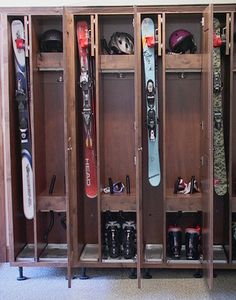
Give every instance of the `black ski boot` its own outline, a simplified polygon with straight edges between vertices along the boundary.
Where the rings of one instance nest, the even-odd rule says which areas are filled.
[[[180,259],[181,255],[182,239],[182,231],[181,227],[178,227],[170,226],[168,230],[168,236],[169,252],[169,256],[173,259]]]
[[[132,259],[135,257],[136,253],[136,226],[134,221],[127,221],[123,223],[122,228],[123,229],[122,236],[123,255],[125,259]]]
[[[199,259],[199,250],[200,232],[200,227],[195,227],[197,228],[186,228],[185,231],[185,236],[186,254],[186,259],[191,260],[195,260]]]
[[[107,245],[108,249],[108,253],[111,258],[117,258],[120,256],[121,252],[121,228],[120,224],[116,221],[109,221],[106,223],[105,230],[106,230],[105,234],[106,238],[105,238]]]

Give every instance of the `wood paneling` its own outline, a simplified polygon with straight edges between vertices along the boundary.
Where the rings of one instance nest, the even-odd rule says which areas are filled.
[[[0,250],[0,262],[5,262],[7,258],[6,255],[7,254],[6,247],[6,220],[5,211],[6,213],[5,206],[5,196],[4,175],[4,157],[3,132],[4,128],[3,123],[3,115],[4,117],[3,108],[3,99],[2,95],[3,87],[2,89],[3,80],[2,76],[3,66],[2,64],[3,60],[3,47],[0,47],[0,64],[1,68],[0,75],[0,118],[0,170],[0,192],[1,190],[0,197]],[[2,19],[2,15],[0,15],[0,27],[1,25],[0,34],[0,45],[4,44],[3,43],[3,37],[4,31],[3,33]]]
[[[213,47],[212,43],[213,27],[213,21],[212,6],[210,6],[204,10],[204,22],[202,40],[202,50],[203,54],[202,67],[203,67],[201,88],[201,116],[204,123],[203,131],[201,129],[201,155],[203,159],[201,169],[201,181],[203,212],[203,226],[202,230],[203,234],[202,236],[204,267],[206,274],[208,285],[211,290],[213,283],[213,229],[213,176],[213,157],[212,153],[213,149],[213,140],[212,101],[212,88],[213,84],[212,79],[212,51]]]
[[[101,69],[104,70],[114,70],[112,71],[119,70],[134,70],[134,56],[132,55],[101,55]]]
[[[40,70],[62,70],[63,68],[63,53],[46,53],[40,52],[42,53],[38,53],[37,58],[37,65]]]
[[[170,55],[166,55],[166,67],[167,71],[169,68],[170,70],[181,69],[185,70],[192,69],[201,71],[202,65],[202,55],[198,54],[172,54]]]

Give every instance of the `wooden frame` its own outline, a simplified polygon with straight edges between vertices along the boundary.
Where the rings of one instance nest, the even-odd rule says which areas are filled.
[[[3,99],[2,94],[0,94],[0,104],[1,102],[0,111],[0,117],[1,121],[0,130],[0,188],[1,192],[0,201],[0,237],[1,235],[0,244],[0,262],[5,262],[7,259],[7,252],[6,233],[6,218],[5,199],[4,172],[4,148],[3,141],[4,135],[3,131],[4,129],[3,122],[4,118],[3,111],[3,105],[2,107]],[[3,68],[1,68],[0,79],[0,88],[1,92],[3,90],[2,83]],[[2,46],[0,49],[0,65],[2,65],[3,61],[3,59]],[[1,45],[4,42],[3,35],[2,27],[1,25],[0,36]],[[2,20],[2,15],[0,13],[0,25]]]
[[[236,79],[236,52],[233,43],[233,33],[235,29],[236,9],[235,5],[195,5],[197,6],[103,7],[27,8],[1,9],[1,37],[7,32],[8,40],[1,49],[4,74],[11,74],[13,69],[10,33],[10,21],[16,16],[28,18],[29,28],[32,102],[31,106],[33,143],[34,171],[37,202],[35,219],[29,222],[18,216],[21,188],[17,182],[20,168],[16,158],[18,145],[14,140],[16,133],[16,114],[13,109],[14,89],[14,78],[10,75],[2,80],[3,138],[0,131],[0,148],[4,149],[4,173],[2,164],[3,157],[0,157],[0,186],[4,179],[9,223],[9,259],[14,266],[49,266],[68,267],[68,286],[71,286],[72,271],[74,267],[89,268],[137,268],[137,284],[140,289],[142,268],[176,268],[203,269],[209,288],[213,287],[213,268],[236,268],[233,260],[231,224],[235,217],[236,209],[235,193],[233,189],[235,156],[234,151],[234,101],[236,90],[233,86]],[[212,65],[211,61],[213,12],[225,18],[227,25],[228,83],[230,90],[225,97],[229,99],[229,132],[229,197],[224,214],[228,221],[228,229],[221,229],[227,233],[228,261],[223,264],[214,261],[213,246],[218,237],[214,233],[214,221],[217,215],[215,211],[219,204],[214,197],[212,185],[213,179],[212,136]],[[161,37],[157,48],[158,54],[158,78],[160,98],[160,122],[162,182],[158,190],[150,189],[146,179],[146,163],[147,155],[146,146],[143,79],[142,73],[141,24],[143,17],[150,15],[154,18]],[[81,93],[78,87],[79,77],[79,62],[77,55],[76,22],[83,18],[90,22],[93,43],[91,53],[95,60],[96,102],[97,166],[98,196],[88,202],[84,194],[83,181],[83,157],[81,132],[83,131]],[[107,210],[115,212],[122,210],[132,213],[135,217],[137,229],[137,257],[135,261],[106,262],[103,257],[103,237],[104,215]],[[168,256],[167,229],[178,211],[184,211],[184,223],[188,222],[191,214],[201,211],[201,222],[203,234],[203,260],[196,263],[170,261]],[[64,135],[56,143],[60,149],[60,171],[65,174],[65,191],[49,197],[45,191],[48,186],[49,178],[44,182],[43,177],[48,177],[52,169],[50,159],[54,150],[47,148],[44,135],[39,130],[41,123],[49,133],[52,127],[46,123],[48,110],[54,116],[63,111],[63,119],[54,121],[58,123]],[[66,233],[57,236],[60,244],[67,244],[67,255],[63,259],[39,260],[47,245],[42,238],[50,210],[66,213]],[[110,23],[114,23],[113,27],[118,30],[123,22],[134,36],[135,48],[134,55],[115,56],[103,55],[100,46],[100,37],[111,34],[108,29]],[[167,55],[168,37],[176,24],[189,25],[193,30],[200,48],[196,54]],[[125,100],[122,95],[121,105],[130,107],[119,115],[117,141],[122,128],[128,132],[130,143],[126,150],[129,162],[125,165],[125,152],[122,148],[117,155],[119,162],[111,166],[116,156],[115,147],[111,146],[110,157],[106,142],[111,140],[116,128],[106,125],[117,116],[112,114],[117,111],[117,93],[110,99],[111,92],[119,87],[130,92]],[[55,18],[59,21],[63,33],[64,51],[56,54],[38,53],[37,35],[42,31],[41,22],[47,27],[47,18],[51,20]],[[110,174],[120,180],[126,167],[131,174],[133,191],[130,196],[124,194],[120,196],[105,195],[100,191]],[[174,195],[172,189],[174,178],[180,175],[188,177],[193,173],[199,177],[201,185],[201,193],[192,195]],[[58,88],[60,94],[58,107],[54,109],[45,99],[52,94],[46,89],[50,81],[55,79],[53,74],[60,74],[64,78],[63,91]],[[162,256],[156,260],[146,260],[146,248],[153,244],[157,248],[161,245]],[[177,137],[178,127],[184,131],[186,124],[196,134],[190,144],[185,136]],[[92,260],[82,258],[87,244],[95,246],[96,255]],[[27,259],[19,260],[19,254],[25,245],[29,246],[30,255]],[[194,93],[190,99],[183,99],[183,108],[179,108],[179,101],[192,91],[196,91],[201,88],[202,93]],[[0,199],[0,219],[4,217],[4,199]],[[192,149],[184,149],[186,157],[179,157],[184,148],[178,140]],[[0,260],[2,247],[5,260],[5,241],[0,247]],[[125,74],[126,82],[120,83],[121,78]],[[21,227],[21,232],[17,232],[16,223]],[[1,237],[6,232],[1,225]],[[169,148],[172,142],[176,145],[174,149]],[[122,74],[116,78],[112,74]],[[199,25],[203,17],[203,26]],[[186,159],[188,166],[183,166]],[[189,85],[184,88],[186,81]],[[173,138],[171,132],[176,133]]]

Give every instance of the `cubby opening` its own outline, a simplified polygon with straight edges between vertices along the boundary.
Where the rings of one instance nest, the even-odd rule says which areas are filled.
[[[65,161],[64,130],[65,124],[64,101],[63,70],[50,69],[50,63],[47,71],[42,69],[37,68],[37,55],[40,51],[40,39],[43,33],[48,30],[54,29],[62,31],[62,18],[59,16],[32,16],[32,66],[34,83],[32,92],[33,96],[34,116],[34,129],[33,129],[35,148],[35,172],[36,190],[38,206],[37,210],[44,211],[50,210],[59,211],[66,211],[65,197],[66,193],[65,182]],[[55,53],[48,52],[51,56]],[[47,53],[42,51],[43,55]]]
[[[130,192],[126,186],[122,193],[106,194],[102,191],[101,195],[101,202],[102,210],[106,209],[131,210],[135,210],[135,182],[136,178],[135,173],[135,149],[134,126],[134,112],[135,108],[134,91],[134,75],[129,73],[102,73],[101,77],[100,112],[100,139],[101,155],[100,159],[101,177],[101,188],[109,187],[109,178],[111,178],[113,183],[120,182],[126,185],[126,178],[128,175],[130,182]]]
[[[191,177],[195,176],[201,192],[200,162],[201,164],[200,149],[201,113],[201,95],[199,91],[201,88],[201,73],[196,72],[190,73],[191,72],[183,73],[170,73],[166,74],[166,120],[165,124],[166,134],[165,140],[166,158],[166,210],[184,210],[188,211],[201,209],[202,201],[200,192],[196,192],[192,194],[174,194],[174,186],[178,177],[181,177],[187,185],[191,181]]]
[[[100,46],[99,54],[101,55],[101,70],[110,70],[112,73],[112,70],[128,71],[131,72],[134,70],[134,54],[125,54],[119,55],[114,53],[110,55],[103,46],[104,39],[106,42],[109,48],[112,35],[117,32],[130,34],[134,39],[133,15],[120,15],[103,15],[99,16],[98,22],[99,22]]]
[[[137,249],[137,239],[136,232],[137,234],[136,221],[136,215],[134,212],[124,211],[120,211],[114,212],[110,211],[102,212],[101,219],[102,253],[102,262],[107,263],[133,263],[136,261]]]
[[[202,219],[202,211],[190,212],[185,212],[179,211],[177,212],[170,212],[166,213],[166,243],[167,247],[166,248],[167,252],[166,255],[167,263],[182,264],[200,264],[203,258],[202,255],[202,229],[203,231],[202,224],[203,226]],[[199,231],[198,240],[192,240],[188,242],[187,237],[186,229],[188,230],[191,228],[200,228]],[[188,247],[195,249],[194,251],[197,253],[195,259],[189,259],[187,253],[187,245],[191,245]],[[178,258],[175,258],[175,254],[171,248],[176,247],[180,244],[178,252]],[[173,228],[176,235],[175,229],[177,230],[178,238],[177,235],[174,238],[170,236],[172,234],[169,231]]]

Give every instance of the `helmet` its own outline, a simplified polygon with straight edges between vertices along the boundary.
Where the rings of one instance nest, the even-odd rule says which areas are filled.
[[[179,53],[184,53],[189,50],[191,52],[189,53],[194,53],[197,49],[196,45],[194,41],[193,35],[188,31],[183,29],[180,29],[175,31],[170,35],[169,42],[170,49],[172,52]]]
[[[43,33],[41,37],[40,38],[40,48],[41,52],[61,52],[63,51],[62,32],[58,30],[54,29],[52,29]]]
[[[130,34],[122,32],[115,32],[111,37],[109,44],[109,47],[113,55],[114,54],[133,54],[134,52],[134,40],[132,36]]]

